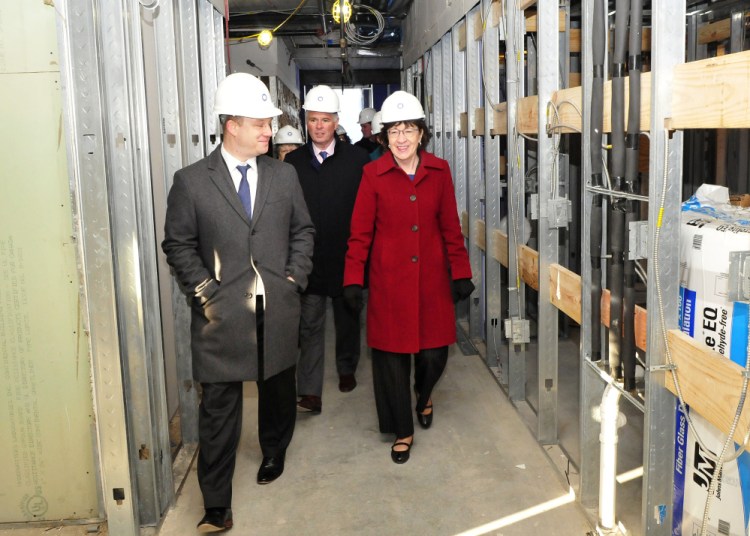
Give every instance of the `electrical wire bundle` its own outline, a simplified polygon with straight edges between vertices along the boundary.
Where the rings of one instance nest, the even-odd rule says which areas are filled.
[[[356,45],[369,45],[377,41],[384,31],[385,25],[385,20],[381,13],[372,7],[364,5],[358,5],[353,7],[356,9],[369,10],[376,20],[377,24],[377,30],[374,35],[368,36],[363,35],[352,22],[345,23],[345,33],[349,41],[350,42]]]

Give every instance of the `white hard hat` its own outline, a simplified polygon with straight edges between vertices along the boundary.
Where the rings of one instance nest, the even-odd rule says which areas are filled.
[[[218,115],[226,115],[239,116],[258,119],[264,119],[281,115],[282,111],[273,105],[270,94],[266,86],[256,77],[247,73],[233,73],[223,79],[217,87],[214,105],[214,113]]]
[[[345,129],[342,125],[339,124],[336,128],[336,129],[335,133],[338,135],[346,135],[347,133]]]
[[[374,115],[371,122],[371,131],[372,135],[380,133],[382,129],[382,112],[378,110]]]
[[[374,116],[376,112],[374,108],[364,108],[360,113],[358,122],[360,125],[372,122]]]
[[[327,113],[338,113],[340,110],[339,100],[338,96],[333,89],[326,85],[319,85],[312,88],[306,95],[303,107],[303,110]]]
[[[422,105],[416,97],[404,91],[396,91],[385,99],[381,108],[382,115],[381,118],[383,124],[400,122],[425,118],[425,114]]]
[[[289,144],[300,145],[305,143],[299,130],[289,125],[287,125],[280,128],[274,137],[273,140],[274,145]]]

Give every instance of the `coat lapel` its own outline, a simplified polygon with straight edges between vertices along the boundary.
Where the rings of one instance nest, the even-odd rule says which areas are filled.
[[[256,192],[256,198],[254,205],[251,227],[253,226],[259,217],[262,211],[269,193],[271,184],[270,167],[263,156],[259,156],[256,160],[258,168],[258,180]]]
[[[230,205],[243,219],[246,223],[250,224],[244,209],[234,186],[231,176],[224,160],[221,154],[220,147],[217,147],[211,154],[208,161],[209,173],[209,178],[214,184]]]

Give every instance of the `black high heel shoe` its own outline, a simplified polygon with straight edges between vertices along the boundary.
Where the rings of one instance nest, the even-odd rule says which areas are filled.
[[[411,447],[413,446],[414,440],[409,443],[404,441],[400,441],[396,440],[391,448],[391,457],[393,462],[397,464],[401,464],[405,463],[409,460]],[[408,447],[404,450],[395,450],[395,446],[404,445]]]
[[[419,425],[424,429],[428,429],[431,425],[433,420],[433,416],[434,410],[431,402],[429,405],[425,407],[423,411],[428,409],[433,410],[428,414],[424,414],[417,411],[417,418]]]

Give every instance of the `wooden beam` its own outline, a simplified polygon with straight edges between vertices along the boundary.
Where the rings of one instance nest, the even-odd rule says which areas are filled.
[[[480,219],[479,218],[476,222],[474,237],[477,247],[483,251],[486,251],[485,221]]]
[[[668,330],[667,336],[672,358],[677,367],[677,374],[682,394],[686,403],[695,411],[724,433],[728,434],[737,409],[743,381],[742,368],[727,358],[707,348],[694,339],[678,330]],[[750,403],[746,402],[740,417],[739,423],[734,435],[734,441],[741,443],[750,426]],[[676,395],[676,391],[671,372],[665,372],[665,387]]]
[[[750,65],[750,50],[678,65],[674,69],[672,88],[672,117],[665,120],[668,129],[695,129],[750,128]]]
[[[507,268],[509,261],[508,238],[506,234],[494,228],[491,235],[492,237],[492,243],[491,254],[494,259]]]
[[[550,288],[550,302],[569,317],[580,325],[581,323],[581,276],[558,264],[551,264],[549,268]]]
[[[581,53],[581,28],[571,28],[568,33],[569,39],[569,53]]]
[[[483,14],[480,8],[475,14],[473,22],[474,26],[474,36],[475,40],[481,39],[484,31],[483,23],[482,18]]]
[[[472,131],[472,136],[485,136],[485,112],[483,107],[479,107],[474,109],[474,123],[475,127]]]
[[[458,28],[458,51],[465,51],[467,46],[466,29],[466,22],[462,21]]]
[[[642,350],[646,351],[647,335],[647,310],[640,306],[635,305],[635,343],[636,347]],[[602,324],[608,328],[610,325],[610,293],[609,289],[603,289],[600,302],[600,319]]]
[[[517,100],[516,125],[516,131],[527,134],[534,134],[538,133],[538,96],[534,95],[532,96],[522,98]]]
[[[461,215],[461,227],[462,233],[465,238],[469,238],[469,219],[468,212],[464,211]]]
[[[729,39],[731,35],[731,18],[727,18],[701,26],[698,30],[698,44],[704,44]]]
[[[468,137],[468,112],[461,112],[459,115],[459,136],[464,138]]]
[[[507,101],[494,105],[493,110],[493,124],[490,130],[490,136],[503,135],[507,135]]]
[[[569,72],[568,85],[569,89],[581,85],[581,73],[579,72]]]
[[[518,254],[521,277],[528,286],[538,291],[539,271],[538,261],[539,257],[538,252],[525,245],[518,245]]]
[[[537,0],[521,0],[520,5],[520,9],[523,10],[533,5],[536,5]]]
[[[537,32],[538,23],[536,11],[527,15],[525,19],[525,31],[528,33],[532,33]],[[566,28],[566,15],[564,10],[559,10],[559,32],[564,32]]]

